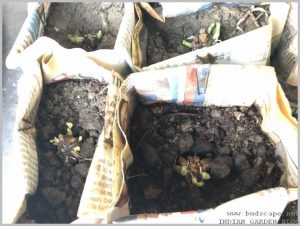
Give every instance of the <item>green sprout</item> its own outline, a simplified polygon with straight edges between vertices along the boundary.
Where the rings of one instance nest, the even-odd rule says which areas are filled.
[[[200,181],[195,184],[197,187],[203,187],[204,186],[204,182],[202,181]]]
[[[102,37],[102,31],[100,29],[96,34],[96,37],[99,41]]]
[[[216,42],[219,40],[221,28],[221,24],[218,20],[218,22],[216,22],[216,26],[215,31],[213,37],[213,38],[215,41]]]
[[[69,35],[67,36],[68,38],[71,42],[71,43],[75,44],[82,43],[84,41],[84,37],[83,36],[73,35]]]
[[[73,125],[71,122],[67,122],[66,125],[66,135],[60,134],[59,134],[57,138],[56,136],[51,140],[49,141],[53,144],[57,146],[57,150],[60,157],[63,158],[66,163],[68,163],[70,159],[75,159],[81,161],[91,161],[92,159],[80,155],[80,151],[81,149],[79,145],[83,138],[84,137],[80,136],[77,138],[73,136],[73,132],[72,131]]]
[[[202,187],[205,185],[204,181],[208,180],[211,178],[209,173],[205,171],[210,170],[210,166],[213,159],[209,158],[200,159],[200,157],[196,155],[193,156],[188,156],[184,158],[184,157],[180,156],[177,161],[177,163],[174,167],[174,170],[180,175],[186,178],[189,183],[197,187]]]
[[[72,130],[73,124],[70,122],[68,122],[66,123],[67,127],[67,134],[68,136],[72,136],[73,134]]]
[[[188,174],[188,170],[187,166],[182,166],[181,169],[180,173],[182,176],[186,176]]]
[[[189,42],[185,40],[184,41],[183,39],[182,44],[188,48],[192,48],[192,44]]]
[[[195,184],[193,185],[197,184],[198,181],[196,177],[192,177],[192,184]]]
[[[202,179],[205,180],[209,180],[210,178],[210,174],[206,172],[202,172],[201,175],[202,175]]]
[[[203,187],[204,186],[204,182],[202,181],[198,181],[196,177],[192,177],[192,184],[198,187]]]
[[[77,153],[81,152],[80,151],[80,147],[78,146],[77,146],[73,148],[73,151]]]
[[[207,29],[207,33],[209,34],[212,35],[212,40],[213,39],[215,43],[221,40],[219,40],[219,39],[221,31],[221,23],[222,22],[219,21],[211,23]],[[212,34],[214,28],[214,32],[213,35]]]
[[[211,23],[209,27],[207,29],[207,33],[210,34],[211,34],[211,33],[213,29],[216,24],[214,23],[215,22]]]
[[[51,140],[50,139],[50,143],[55,144],[53,145],[57,145],[60,141],[57,137],[53,136],[55,137]]]

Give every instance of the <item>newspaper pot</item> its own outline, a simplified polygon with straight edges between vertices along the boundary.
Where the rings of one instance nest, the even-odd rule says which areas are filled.
[[[116,72],[108,70],[104,67],[101,60],[103,57],[100,53],[90,52],[88,53],[81,49],[65,49],[53,40],[46,37],[41,37],[18,56],[22,63],[20,66],[22,68],[23,74],[18,82],[18,95],[16,115],[16,119],[13,134],[13,150],[8,157],[11,161],[9,165],[18,165],[17,168],[7,170],[4,189],[4,198],[3,203],[5,209],[3,222],[10,223],[15,223],[26,210],[27,206],[25,196],[34,194],[37,189],[39,172],[38,171],[39,160],[37,156],[36,136],[35,121],[43,89],[43,84],[48,84],[69,79],[95,79],[109,84],[106,99],[106,105],[103,130],[98,140],[96,149],[104,145],[108,147],[112,146],[112,124],[114,120],[115,105],[118,89],[124,79]]]
[[[294,86],[298,86],[298,65],[297,60],[298,46],[297,39],[298,41],[297,13],[298,13],[297,8],[297,3],[291,3],[291,6],[286,23],[283,30],[283,34],[282,34],[277,48],[275,52],[273,57],[274,65],[278,70],[282,71],[281,75],[283,80],[286,80],[288,84]]]
[[[284,3],[280,4],[271,4],[270,7],[271,15],[268,21],[268,25],[261,27],[246,33],[226,40],[209,47],[207,47],[189,52],[151,65],[146,65],[147,57],[146,58],[147,44],[146,34],[147,32],[145,25],[148,22],[144,20],[145,14],[149,14],[156,19],[163,22],[171,17],[188,15],[196,11],[202,10],[204,11],[213,5],[210,3],[198,3],[198,7],[196,7],[197,3],[186,4],[181,10],[175,10],[175,12],[171,12],[172,7],[172,3],[162,3],[162,13],[157,12],[147,3],[136,3],[135,7],[137,14],[136,24],[133,32],[132,47],[132,58],[133,64],[138,71],[145,70],[163,68],[199,62],[198,56],[204,57],[209,53],[215,57],[215,62],[221,64],[247,64],[266,65],[269,61],[271,50],[271,40],[272,42],[272,51],[276,46],[281,35],[288,11],[289,5]],[[239,4],[231,3],[236,6],[243,6],[243,4]],[[235,48],[238,46],[243,48]],[[254,45],[253,40],[256,40]]]
[[[292,108],[293,114],[296,118],[298,115],[298,105],[297,101],[298,85],[298,23],[298,14],[297,3],[291,3],[290,11],[281,36],[278,46],[275,51],[271,59],[271,63],[276,69],[277,74],[278,78],[282,85],[283,89],[285,92]]]
[[[218,65],[189,65],[159,70],[153,70],[131,74],[127,80],[122,85],[117,105],[117,113],[114,134],[114,158],[111,164],[111,173],[105,175],[113,181],[111,191],[111,208],[107,215],[107,222],[126,223],[139,223],[143,222],[160,223],[188,222],[217,223],[225,216],[227,210],[270,212],[282,212],[287,202],[296,198],[296,193],[292,193],[292,188],[297,188],[297,121],[292,117],[289,105],[278,82],[273,68],[262,66]],[[130,122],[138,99],[146,105],[157,101],[164,101],[182,104],[194,104],[204,106],[250,106],[255,103],[261,111],[263,119],[261,126],[262,130],[271,138],[276,145],[275,153],[283,159],[283,174],[280,180],[280,188],[271,189],[236,199],[212,209],[203,212],[198,210],[189,214],[183,213],[157,214],[148,214],[120,218],[129,215],[127,187],[125,181],[125,173],[133,160],[132,152],[128,140]],[[206,82],[200,83],[201,93],[197,94],[198,87],[194,77],[201,79],[206,78]],[[252,202],[259,202],[265,200],[263,206],[251,205]],[[269,220],[279,220],[280,215],[267,217]],[[243,219],[249,223],[252,218],[243,216]],[[100,218],[105,216],[100,214]],[[272,204],[276,201],[277,205]]]
[[[49,9],[52,3],[43,2],[45,3],[28,3],[28,15],[9,54],[6,60],[6,66],[11,69],[14,69],[20,66],[20,54],[29,46],[33,43],[40,37],[44,35],[44,29],[46,25],[46,21],[49,14]],[[132,3],[124,3],[124,14],[118,29],[116,38],[113,49],[115,50],[116,54],[113,54],[110,49],[100,49],[94,53],[96,54],[100,54],[102,61],[106,62],[107,69],[111,70],[112,69],[120,73],[124,74],[128,74],[131,69],[131,62],[130,58],[131,54],[129,53],[131,44],[131,32],[127,32],[127,27],[132,26],[134,15],[134,9]],[[99,3],[99,8],[103,3]],[[71,3],[74,4],[81,4],[79,3]],[[54,3],[57,4],[62,4],[60,3]],[[108,30],[107,26],[105,29]]]

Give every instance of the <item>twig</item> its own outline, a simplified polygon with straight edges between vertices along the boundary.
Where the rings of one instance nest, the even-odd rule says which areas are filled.
[[[240,28],[240,26],[243,22],[244,24],[244,22],[248,17],[251,13],[250,9],[245,15],[241,17],[239,21],[238,21],[236,25],[236,29],[237,29],[243,33],[245,32]]]
[[[175,159],[173,165],[173,169],[175,166],[178,155],[179,151],[179,149],[176,153]]]
[[[256,27],[260,27],[260,25],[259,25],[257,20],[253,13],[250,13],[250,16],[252,20],[253,20]]]
[[[261,16],[264,15],[264,12],[261,12],[256,18],[257,23],[258,22],[258,18],[259,20]]]
[[[173,206],[172,205],[167,195],[167,194],[163,188],[162,190],[163,196],[167,202],[169,206]]]
[[[251,9],[251,11],[253,16],[253,12],[261,12],[255,19],[255,15],[254,17],[255,25],[259,27],[260,27],[260,25],[258,21],[262,16],[263,15],[265,15],[266,18],[268,15],[266,11],[267,10],[265,10],[262,8],[255,8]]]
[[[148,174],[137,174],[139,175],[128,176],[130,177],[126,178],[126,180],[127,180],[138,177],[149,176]]]
[[[71,151],[72,154],[78,159],[87,161],[91,161],[92,159],[84,157],[79,154],[78,155],[75,151]]]
[[[266,10],[265,10],[262,8],[256,8],[252,7],[238,22],[236,26],[236,30],[237,29],[243,33],[245,32],[240,28],[240,26],[243,22],[244,24],[244,22],[248,17],[249,16],[250,16],[252,20],[253,20],[256,27],[260,27],[260,25],[258,21],[259,18],[263,15],[268,16]],[[261,12],[256,18],[254,14],[252,13],[255,12]]]
[[[99,95],[102,95],[104,91],[108,89],[108,85],[102,89],[99,93]]]

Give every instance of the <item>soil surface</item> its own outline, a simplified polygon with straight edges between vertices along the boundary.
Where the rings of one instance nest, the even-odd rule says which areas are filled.
[[[210,24],[216,21],[216,16],[219,17],[222,25],[221,29],[220,40],[223,41],[234,37],[243,34],[242,32],[236,29],[236,25],[239,20],[251,7],[232,7],[217,5],[209,9],[201,10],[191,15],[166,18],[165,23],[160,22],[150,16],[145,12],[145,16],[144,23],[148,31],[147,52],[146,54],[147,58],[147,66],[191,51],[190,49],[182,45],[183,40],[193,35],[197,35],[201,27],[207,29]],[[245,33],[257,28],[252,19],[249,16],[240,26]],[[263,16],[258,19],[259,26],[263,26],[268,24],[268,18]],[[255,11],[255,16],[258,16]]]
[[[130,214],[147,213],[156,213],[182,211],[212,208],[232,199],[261,190],[278,186],[282,171],[279,166],[281,159],[275,155],[275,145],[271,140],[261,129],[262,116],[255,106],[247,107],[217,107],[213,106],[207,107],[186,106],[164,103],[159,103],[147,106],[138,104],[132,117],[130,135],[130,144],[134,158],[134,162],[127,171],[126,178],[130,200]],[[185,176],[179,175],[173,167],[180,162],[179,157],[185,157],[189,156],[197,156],[201,159],[209,158],[213,159],[209,168],[210,179],[204,181],[205,185],[199,188],[190,183]]]
[[[55,40],[65,48],[82,48],[87,51],[91,51],[99,49],[113,49],[122,19],[124,12],[124,3],[102,2],[89,2],[85,3],[81,2],[64,3],[52,3],[50,7],[44,32],[44,35],[49,37]],[[102,33],[101,41],[95,40],[92,45],[86,38],[82,43],[73,43],[68,39],[68,35],[80,35],[82,36],[93,33],[97,33],[100,29]]]
[[[288,204],[285,209],[278,223],[281,224],[294,224],[299,223],[298,218],[298,200],[297,200]]]
[[[51,139],[59,134],[66,134],[66,123],[70,122],[74,124],[72,130],[74,137],[82,136],[82,140],[79,144],[80,148],[80,155],[92,159],[98,139],[103,127],[105,110],[106,92],[106,84],[100,82],[96,80],[73,81],[60,82],[44,86],[43,93],[38,112],[36,125],[37,133],[37,141],[39,164],[39,177],[38,188],[35,194],[28,198],[28,208],[26,213],[19,222],[52,223],[69,223],[77,219],[77,212],[85,181],[90,165],[91,161],[79,161],[75,159],[71,159],[67,162],[58,150],[56,146],[50,143]]]

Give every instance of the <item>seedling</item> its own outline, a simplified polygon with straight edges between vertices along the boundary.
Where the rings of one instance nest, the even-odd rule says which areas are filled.
[[[211,45],[211,42],[207,33],[205,29],[203,28],[201,28],[198,33],[198,35],[193,35],[189,37],[185,40],[182,41],[182,44],[188,48],[189,48],[193,50],[209,46]]]
[[[95,35],[98,40],[100,40],[102,37],[102,31],[100,29]]]
[[[72,136],[73,134],[72,130],[73,124],[70,122],[68,122],[66,123],[67,127],[67,134],[68,136]]]
[[[201,187],[203,187],[205,183],[203,182],[210,179],[210,175],[207,171],[210,169],[210,165],[213,159],[209,158],[205,158],[201,160],[200,160],[199,156],[194,155],[196,156],[188,156],[185,158],[181,156],[178,159],[177,163],[174,168],[177,173],[187,179],[188,183],[200,188]]]
[[[182,44],[188,48],[192,49],[192,44],[186,40],[184,40],[183,39]]]
[[[84,39],[84,37],[83,36],[75,35],[69,35],[67,36],[68,38],[71,42],[71,43],[75,44],[82,43]]]
[[[86,161],[91,161],[91,159],[85,157],[80,154],[80,146],[79,144],[82,140],[82,135],[77,138],[73,136],[73,130],[72,132],[73,125],[71,122],[67,122],[66,125],[66,135],[60,134],[59,133],[58,137],[55,136],[52,140],[51,138],[50,143],[57,146],[58,153],[61,158],[67,163],[71,160],[79,161],[83,161],[88,160]]]
[[[96,49],[98,44],[100,43],[103,36],[103,34],[101,30],[97,31],[99,32],[83,34],[81,32],[81,35],[73,35],[69,34],[67,37],[72,44],[79,44],[88,45],[89,48],[93,50]]]
[[[59,139],[58,138],[54,136],[54,137],[51,141],[50,139],[50,143],[53,143],[51,144],[57,145],[59,143]]]
[[[221,22],[219,21],[215,22],[214,22],[208,27],[207,32],[210,36],[211,35],[214,42],[214,44],[222,41],[219,40],[219,39],[221,31]]]
[[[221,42],[221,40],[219,40],[221,32],[221,23],[219,18],[216,18],[216,21],[210,24],[207,29],[203,28],[200,28],[197,35],[193,35],[182,41],[182,45],[186,46],[188,48],[193,50],[201,48],[210,46],[217,43]]]

